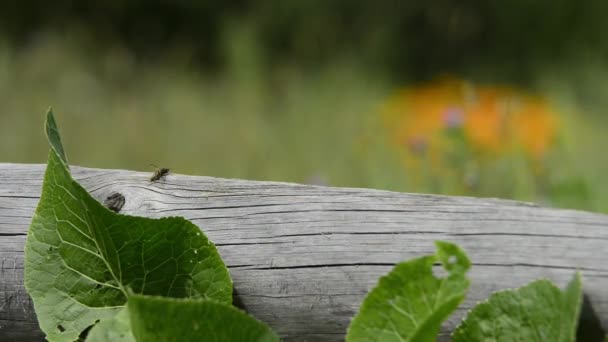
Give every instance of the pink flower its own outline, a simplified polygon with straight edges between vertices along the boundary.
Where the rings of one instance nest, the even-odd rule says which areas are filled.
[[[449,129],[459,128],[462,127],[464,120],[464,112],[462,108],[456,107],[450,107],[444,112],[443,119],[444,125]]]

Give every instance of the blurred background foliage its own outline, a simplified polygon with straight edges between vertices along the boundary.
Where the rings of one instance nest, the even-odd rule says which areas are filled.
[[[49,104],[55,108],[71,163],[93,167],[150,170],[149,163],[171,168],[176,173],[388,189],[402,191],[521,199],[555,206],[608,212],[608,161],[602,148],[606,144],[608,81],[607,1],[533,1],[431,0],[422,2],[330,0],[288,1],[273,0],[181,1],[114,1],[98,2],[30,0],[0,3],[0,160],[4,162],[44,162],[48,148],[41,131],[44,113]]]

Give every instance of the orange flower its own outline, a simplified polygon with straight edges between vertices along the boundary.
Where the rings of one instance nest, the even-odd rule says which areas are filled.
[[[387,105],[384,112],[385,123],[392,132],[394,141],[398,146],[404,146],[411,152],[418,155],[423,153],[440,151],[446,147],[446,141],[442,141],[442,133],[447,129],[462,128],[466,139],[476,150],[498,154],[505,153],[515,147],[520,148],[538,158],[549,149],[557,134],[557,116],[542,98],[529,96],[508,88],[492,86],[474,87],[465,81],[454,79],[444,79],[440,81],[402,90]]]
[[[557,135],[558,120],[554,112],[552,112],[550,106],[543,99],[537,98],[529,98],[523,102],[520,110],[513,114],[512,124],[514,137],[516,144],[536,157],[541,157],[550,147]]]
[[[492,151],[499,151],[504,149],[508,139],[506,129],[507,111],[505,98],[510,96],[508,90],[495,88],[481,88],[474,94],[475,98],[468,101],[466,107],[466,117],[464,126],[466,135],[475,146]]]
[[[444,128],[446,119],[446,112],[452,109],[462,107],[462,89],[464,82],[457,80],[447,79],[437,83],[428,84],[420,87],[401,90],[389,103],[384,112],[384,117],[388,127],[393,131],[394,139],[397,144],[409,146],[419,146],[422,140],[427,146],[435,138],[436,134]]]

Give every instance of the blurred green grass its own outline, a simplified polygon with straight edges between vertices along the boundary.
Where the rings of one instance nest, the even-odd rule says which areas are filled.
[[[287,65],[275,68],[269,77],[263,77],[245,37],[234,39],[234,45],[226,47],[231,71],[222,75],[203,75],[177,62],[149,65],[132,61],[128,53],[119,48],[92,57],[77,44],[71,44],[69,37],[50,35],[41,38],[29,48],[19,51],[0,48],[0,99],[2,106],[0,121],[0,160],[7,162],[45,162],[48,148],[42,130],[44,113],[50,105],[55,110],[71,163],[93,167],[151,170],[150,163],[168,167],[178,173],[257,179],[268,179],[303,182],[312,177],[321,177],[335,184],[366,185],[356,170],[350,170],[356,152],[356,142],[365,133],[367,121],[373,118],[377,106],[388,90],[380,81],[358,75],[354,66],[344,63],[314,72],[305,73],[294,66]]]
[[[68,34],[47,33],[20,50],[11,49],[0,40],[0,162],[45,163],[48,149],[42,130],[44,114],[49,105],[54,108],[71,164],[93,167],[144,170],[153,171],[150,164],[171,168],[176,173],[247,179],[321,183],[337,186],[367,187],[403,191],[514,198],[571,208],[608,212],[608,159],[605,155],[607,121],[599,107],[603,100],[580,103],[576,88],[566,80],[543,75],[559,75],[561,71],[540,69],[536,87],[562,108],[564,127],[559,150],[549,156],[549,172],[544,180],[550,187],[540,186],[525,160],[514,158],[499,160],[481,171],[483,182],[477,190],[465,192],[454,187],[455,178],[433,179],[406,174],[396,147],[389,144],[378,116],[379,109],[396,88],[383,75],[373,74],[355,61],[341,60],[312,71],[290,63],[265,68],[246,30],[228,31],[225,40],[226,73],[204,74],[187,65],[187,51],[169,52],[165,61],[151,64],[136,60],[122,47],[99,51]],[[601,88],[608,78],[594,76],[592,82]],[[584,75],[598,75],[586,69],[577,71],[588,82]],[[588,67],[603,70],[601,64]]]

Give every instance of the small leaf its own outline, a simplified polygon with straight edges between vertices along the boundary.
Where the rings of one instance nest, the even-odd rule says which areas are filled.
[[[232,341],[255,342],[279,342],[278,336],[266,325],[233,306],[209,300],[179,299],[134,295],[129,298],[128,307],[133,333],[138,341],[195,341],[216,342]]]
[[[465,341],[485,341],[494,340],[499,336],[501,341],[540,341],[571,342],[575,341],[576,329],[580,312],[582,297],[582,287],[580,274],[576,274],[563,292],[548,280],[538,280],[518,289],[502,291],[495,293],[486,301],[476,305],[454,332],[452,337],[454,342]]]
[[[436,255],[422,257],[398,264],[389,274],[381,278],[378,285],[365,298],[357,315],[351,323],[346,338],[347,342],[364,341],[435,341],[442,323],[456,308],[464,298],[470,281],[464,276],[470,267],[470,262],[465,253],[456,245],[446,242],[436,241],[438,250]],[[433,275],[433,264],[440,261],[448,274],[446,278],[438,278]]]
[[[128,289],[134,293],[175,297],[211,298],[224,303],[232,303],[232,283],[228,272],[215,247],[195,225],[182,218],[152,219],[119,215],[104,207],[86,192],[70,175],[53,114],[49,110],[46,123],[46,130],[51,148],[40,201],[36,210],[29,230],[25,248],[25,286],[33,301],[40,327],[51,341],[74,341],[86,329],[92,325],[114,317],[124,308],[128,297]]]

